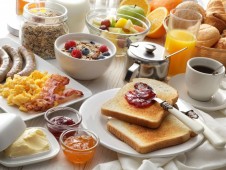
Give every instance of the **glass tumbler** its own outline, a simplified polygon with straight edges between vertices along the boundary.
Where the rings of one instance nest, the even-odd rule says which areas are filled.
[[[170,11],[170,13],[167,32],[165,44],[165,51],[166,55],[168,55],[180,50],[184,48],[186,48],[187,49],[179,53],[170,57],[170,62],[168,75],[171,76],[182,73],[184,73],[186,69],[186,64],[189,59],[193,57],[196,43],[196,38],[201,22],[202,18],[201,14],[193,10],[187,9],[174,9]]]

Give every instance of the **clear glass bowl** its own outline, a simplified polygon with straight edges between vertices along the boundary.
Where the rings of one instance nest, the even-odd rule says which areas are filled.
[[[131,43],[135,42],[139,42],[143,40],[148,32],[149,32],[151,25],[148,19],[147,18],[140,15],[139,19],[131,16],[121,14],[117,14],[117,10],[115,9],[95,9],[97,10],[92,10],[86,14],[86,25],[90,33],[93,34],[104,37],[108,39],[114,43],[117,49],[117,51],[116,55],[124,55],[127,51],[128,48]],[[136,22],[138,24],[146,29],[142,32],[140,32],[132,34],[127,34],[110,32],[105,30],[102,30],[92,25],[94,19],[98,19],[102,20],[111,17],[115,17],[116,19],[123,18],[129,19]]]
[[[67,130],[62,133],[60,137],[60,144],[66,158],[73,163],[78,164],[83,164],[87,162],[92,159],[96,151],[96,147],[97,147],[99,143],[99,139],[97,135],[87,129],[77,128],[78,129],[71,130]]]
[[[74,109],[69,107],[55,107],[50,109],[45,112],[44,117],[46,121],[46,125],[48,130],[57,138],[58,140],[63,131],[70,129],[78,128],[82,121],[82,117],[77,110]],[[69,122],[66,122],[67,121]],[[72,121],[74,122],[71,122]]]

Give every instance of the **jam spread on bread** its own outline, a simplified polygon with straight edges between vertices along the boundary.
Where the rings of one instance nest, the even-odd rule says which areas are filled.
[[[150,86],[145,83],[140,82],[136,82],[134,86],[135,89],[127,92],[125,95],[125,97],[128,103],[136,107],[141,108],[147,107],[151,106],[154,102],[152,99],[157,95],[153,92],[153,90]]]

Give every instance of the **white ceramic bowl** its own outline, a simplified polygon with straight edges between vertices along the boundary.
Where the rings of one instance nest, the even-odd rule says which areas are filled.
[[[109,67],[116,53],[116,48],[114,44],[110,41],[104,38],[100,37],[99,36],[85,33],[69,33],[71,34],[66,34],[61,36],[57,38],[54,45],[55,55],[56,59],[60,66],[67,74],[75,79],[82,80],[89,80],[97,78],[103,74]],[[89,41],[94,41],[95,43],[102,44],[106,45],[108,47],[110,54],[111,55],[104,58],[105,59],[91,60],[73,58],[61,50],[64,48],[65,41],[66,43],[68,40]]]

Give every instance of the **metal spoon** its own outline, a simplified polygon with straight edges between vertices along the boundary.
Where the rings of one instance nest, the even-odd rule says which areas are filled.
[[[221,65],[215,69],[212,73],[213,74],[218,74],[218,72],[217,71],[225,65]]]
[[[187,49],[189,47],[184,47],[186,48],[183,48],[173,53],[166,56],[165,55],[165,59],[166,59],[181,52]]]

